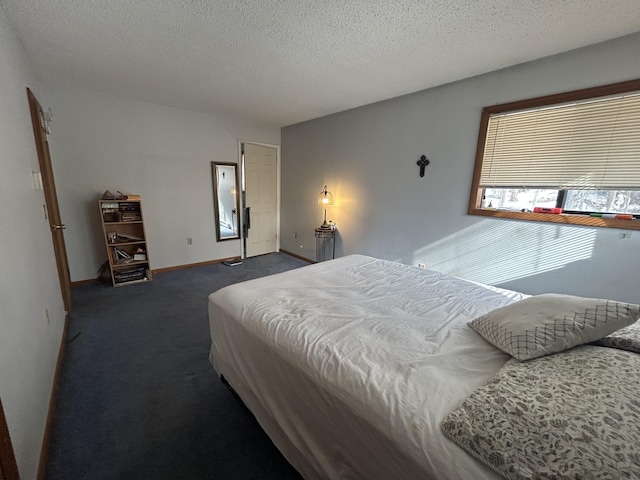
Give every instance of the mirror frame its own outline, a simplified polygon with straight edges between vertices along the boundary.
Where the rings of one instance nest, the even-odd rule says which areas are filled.
[[[238,239],[240,238],[240,228],[239,215],[240,211],[239,192],[239,180],[237,164],[235,163],[221,162],[211,162],[212,172],[213,189],[216,238],[218,242],[222,241]],[[222,234],[220,226],[220,197],[222,192],[220,192],[218,187],[219,183],[219,167],[231,167],[233,170],[235,193],[235,218],[233,227],[236,234],[232,235]]]

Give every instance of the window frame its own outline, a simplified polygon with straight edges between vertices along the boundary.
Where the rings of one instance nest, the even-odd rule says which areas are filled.
[[[483,188],[479,187],[489,119],[492,114],[529,109],[581,100],[625,93],[640,90],[640,78],[628,81],[588,88],[485,107],[482,112],[478,137],[473,177],[472,181],[468,211],[469,215],[553,223],[580,225],[598,227],[640,230],[640,220],[623,220],[611,218],[591,217],[587,214],[581,213],[554,214],[497,210],[481,207]]]

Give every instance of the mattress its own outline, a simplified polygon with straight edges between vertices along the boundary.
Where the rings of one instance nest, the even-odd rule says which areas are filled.
[[[407,479],[495,479],[500,477],[443,436],[440,430],[441,420],[475,390],[496,374],[509,358],[466,326],[467,322],[491,310],[526,297],[522,294],[476,283],[439,273],[361,255],[353,255],[226,287],[209,296],[209,314],[212,343],[210,357],[214,369],[229,382],[282,453],[306,479],[326,478]]]

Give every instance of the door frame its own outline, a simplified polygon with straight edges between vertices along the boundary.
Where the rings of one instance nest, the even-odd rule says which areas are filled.
[[[46,208],[47,220],[49,224],[61,291],[66,317],[71,312],[71,281],[64,235],[64,226],[61,219],[49,147],[48,140],[42,140],[44,133],[42,127],[41,113],[43,110],[41,105],[31,89],[27,88],[27,94],[40,172],[42,179],[44,197]]]
[[[245,184],[243,161],[243,144],[250,144],[268,147],[276,149],[276,245],[275,243],[276,252],[280,252],[280,223],[281,201],[281,149],[280,145],[273,144],[248,140],[238,139],[238,166],[240,173],[241,194],[240,196],[241,204],[240,208],[241,212],[240,222],[242,227],[244,224],[245,198],[243,189]],[[246,256],[244,237],[242,235],[241,240],[241,256],[244,260]]]
[[[0,477],[4,480],[19,480],[19,475],[16,460],[13,449],[6,420],[3,409],[1,399],[0,401]]]

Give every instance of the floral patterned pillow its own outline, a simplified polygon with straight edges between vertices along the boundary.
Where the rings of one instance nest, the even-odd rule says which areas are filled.
[[[620,349],[638,353],[640,353],[640,321],[639,321],[627,327],[621,329],[593,343],[595,345]]]
[[[544,294],[529,297],[501,308],[496,309],[473,320],[468,325],[490,343],[519,360],[527,360],[563,351],[582,344],[593,342],[635,322],[640,318],[640,306],[611,300],[588,298],[557,294]]]
[[[640,355],[616,349],[584,345],[571,350],[525,362],[510,359],[493,379],[470,395],[459,407],[445,417],[440,428],[447,438],[509,480],[549,479],[640,479]]]

